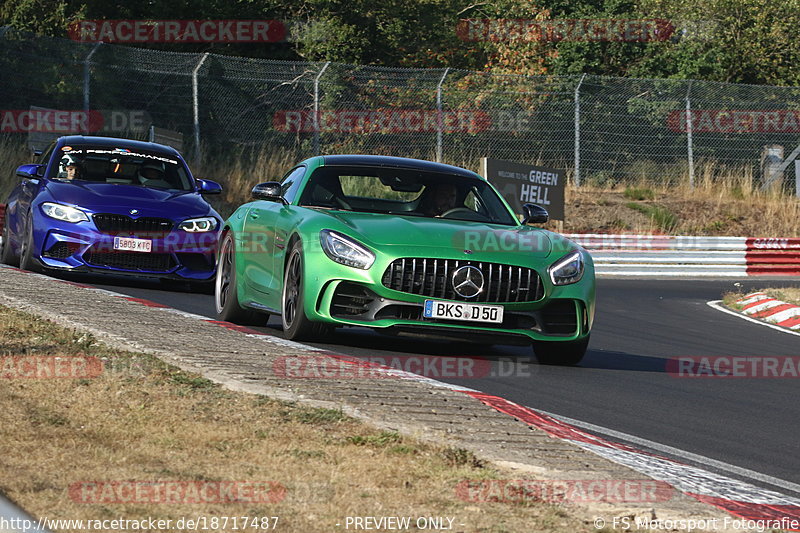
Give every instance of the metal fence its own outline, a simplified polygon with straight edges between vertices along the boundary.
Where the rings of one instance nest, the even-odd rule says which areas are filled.
[[[105,117],[102,133],[144,138],[145,124],[182,132],[185,152],[196,160],[230,152],[233,147],[287,152],[296,157],[343,152],[388,154],[438,160],[477,169],[480,156],[565,168],[574,184],[603,186],[640,182],[670,185],[712,179],[759,178],[765,145],[781,145],[788,155],[800,141],[800,88],[738,85],[686,80],[613,78],[596,76],[510,76],[446,69],[409,69],[327,63],[275,61],[201,53],[178,53],[105,44],[85,44],[64,39],[27,37],[6,30],[0,38],[0,99],[7,110],[24,110],[33,106],[65,110],[101,110]]]

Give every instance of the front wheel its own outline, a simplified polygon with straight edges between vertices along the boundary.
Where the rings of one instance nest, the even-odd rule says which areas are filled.
[[[214,293],[217,318],[223,321],[244,325],[262,325],[266,322],[259,313],[253,310],[242,308],[239,303],[236,277],[235,248],[233,233],[227,232],[224,238],[220,250]]]
[[[294,340],[311,339],[318,339],[327,335],[332,329],[329,325],[309,320],[305,314],[304,305],[303,256],[301,244],[297,242],[291,250],[286,264],[282,294],[281,313],[284,333],[287,339]]]
[[[32,272],[41,272],[42,270],[39,264],[33,256],[34,243],[33,224],[32,220],[29,220],[26,235],[21,242],[20,257],[20,269]]]
[[[6,214],[2,232],[2,244],[0,244],[0,262],[8,265],[15,266],[19,266],[19,257],[14,254],[10,240],[10,234],[8,216]]]
[[[540,364],[550,365],[571,366],[577,365],[583,358],[587,349],[589,341],[589,336],[581,340],[561,342],[553,341],[535,341],[533,344],[534,353]]]

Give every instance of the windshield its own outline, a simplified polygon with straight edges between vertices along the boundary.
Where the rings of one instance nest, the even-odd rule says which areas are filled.
[[[311,175],[300,200],[300,205],[350,211],[433,218],[440,218],[511,225],[518,225],[517,221],[509,212],[493,188],[485,180],[442,173],[392,168],[328,166],[319,168]]]
[[[48,178],[66,181],[75,181],[138,186],[150,188],[185,191],[193,191],[196,187],[180,160],[170,153],[137,151],[120,148],[81,146],[73,146],[62,147],[60,162],[52,168]]]

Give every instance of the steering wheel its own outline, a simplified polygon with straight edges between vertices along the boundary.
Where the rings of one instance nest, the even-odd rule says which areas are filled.
[[[489,220],[482,214],[474,211],[468,208],[464,207],[456,207],[446,211],[440,215],[440,218],[449,218],[453,215],[467,215],[467,220]]]

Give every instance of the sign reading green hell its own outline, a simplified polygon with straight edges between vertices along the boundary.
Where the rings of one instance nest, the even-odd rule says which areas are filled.
[[[552,220],[564,220],[564,172],[561,170],[486,158],[481,158],[481,174],[502,194],[504,198],[519,216],[523,213],[522,205],[526,203],[531,203],[539,205],[547,210]]]

